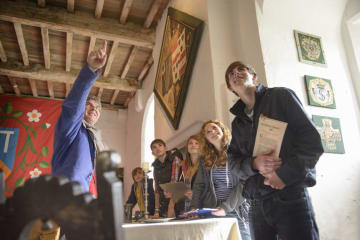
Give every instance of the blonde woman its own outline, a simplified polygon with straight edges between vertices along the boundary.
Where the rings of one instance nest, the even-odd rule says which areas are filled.
[[[243,187],[237,173],[229,166],[227,159],[227,147],[231,138],[231,134],[228,128],[218,120],[211,120],[204,123],[200,133],[204,140],[203,152],[204,160],[200,163],[193,186],[193,193],[191,204],[191,209],[204,208],[215,208],[219,209],[211,214],[214,216],[224,216],[237,218],[241,235],[243,240],[249,240],[250,238],[249,228],[246,220],[247,218],[247,211],[244,211],[245,201],[242,195],[242,191]]]

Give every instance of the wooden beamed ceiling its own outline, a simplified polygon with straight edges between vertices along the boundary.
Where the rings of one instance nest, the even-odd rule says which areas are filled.
[[[106,39],[108,43],[108,59],[100,77],[95,83],[90,94],[98,96],[106,109],[126,108],[138,89],[142,87],[143,82],[153,63],[152,50],[155,43],[155,28],[170,0],[151,0],[147,1],[137,0],[97,0],[95,6],[87,0],[69,0],[65,1],[55,0],[20,0],[12,1],[2,0],[0,4],[0,93],[56,99],[64,99],[69,93],[73,84],[89,53],[103,44]]]

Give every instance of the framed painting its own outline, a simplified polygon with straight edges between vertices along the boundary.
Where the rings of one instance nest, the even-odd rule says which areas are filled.
[[[322,107],[335,109],[336,107],[333,89],[330,80],[322,78],[305,75],[306,76],[304,76],[309,105]]]
[[[315,65],[326,67],[327,66],[321,40],[321,37],[314,35],[309,34],[294,30],[294,32],[297,48],[298,53],[299,61],[305,63]]]
[[[339,118],[328,117],[324,116],[313,115],[312,118],[313,123],[315,124],[316,128],[320,134],[322,143],[324,150],[324,152],[329,153],[336,153],[343,154],[345,153],[342,135],[341,132],[340,122]]]
[[[187,14],[170,7],[168,11],[163,37],[159,60],[155,82],[154,92],[172,125],[174,129],[178,129],[179,124],[185,101],[193,67],[195,60],[202,32],[203,28],[203,21]]]

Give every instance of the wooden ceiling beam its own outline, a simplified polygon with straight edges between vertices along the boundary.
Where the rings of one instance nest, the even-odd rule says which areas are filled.
[[[149,28],[151,25],[155,17],[155,16],[159,9],[161,4],[161,1],[159,0],[155,0],[153,3],[153,4],[150,10],[144,23],[144,27],[147,28]]]
[[[29,79],[28,78],[29,82],[33,96],[36,97],[38,97],[37,89],[35,80],[33,79]]]
[[[74,0],[67,0],[67,11],[71,13],[74,13],[74,7],[75,3],[74,5]]]
[[[99,19],[100,17],[101,19],[101,15],[103,10],[104,3],[104,0],[97,0],[95,12],[95,18]]]
[[[48,28],[44,27],[42,27],[41,30],[42,39],[43,49],[44,58],[45,66],[46,69],[50,69],[51,62],[50,61],[50,50],[49,35]]]
[[[20,97],[21,93],[15,79],[11,76],[8,76],[9,81],[14,90],[14,91],[18,97],[19,95]]]
[[[125,106],[127,108],[132,98],[135,96],[136,92],[131,92],[133,93],[130,93],[124,104],[124,108]]]
[[[112,46],[111,51],[108,57],[106,65],[104,72],[104,77],[107,77],[109,74],[111,67],[113,61],[117,51],[119,43],[118,41],[114,41]]]
[[[102,39],[112,41],[117,41],[124,44],[137,46],[152,49],[155,43],[155,29],[146,29],[134,23],[120,24],[118,20],[107,18],[96,19],[85,12],[77,11],[72,14],[69,13],[64,9],[57,7],[38,8],[35,3],[23,0],[13,1],[2,0],[0,3],[0,20],[16,23],[21,26],[19,23],[37,27],[46,27],[55,31],[70,32],[84,36],[91,36]]]
[[[71,69],[72,57],[72,49],[73,37],[73,33],[69,32],[67,32],[66,35],[66,70],[68,73]]]
[[[7,62],[7,57],[1,41],[0,42],[0,58],[2,62]]]
[[[99,90],[97,96],[101,101],[103,90],[103,88],[99,88]]]
[[[126,76],[129,70],[131,65],[134,60],[137,50],[138,49],[134,46],[133,46],[126,63],[124,68],[121,74],[121,78],[124,79]]]
[[[41,7],[45,7],[46,5],[46,1],[44,0],[37,0],[38,6]]]
[[[110,104],[113,105],[114,105],[114,104],[119,93],[119,91],[120,90],[116,89],[113,94],[111,100]]]
[[[112,105],[110,104],[102,103],[102,109],[108,110],[112,110],[115,111],[121,109],[125,109],[127,108],[122,105]]]
[[[93,50],[95,46],[96,42],[96,38],[92,36],[91,35],[90,40],[88,52],[88,57]]]
[[[145,65],[140,73],[138,77],[138,81],[141,83],[143,81],[147,74],[154,61],[152,54],[151,54],[148,59]]]
[[[125,2],[122,9],[120,19],[120,23],[125,24],[129,13],[133,2],[133,0],[125,0]]]
[[[47,80],[47,82],[49,97],[52,99],[54,99],[54,94],[53,81],[51,80]]]
[[[26,78],[44,81],[50,80],[56,82],[73,84],[79,74],[79,70],[71,70],[69,73],[60,68],[53,65],[50,70],[47,70],[42,66],[38,64],[30,64],[27,68],[18,62],[8,62],[6,63],[0,63],[0,74],[3,75],[22,78]],[[94,86],[99,88],[114,89],[119,89],[120,91],[131,92],[135,91],[140,87],[136,79],[129,78],[125,79],[122,79],[118,76],[114,75],[110,75],[106,77],[100,76],[94,84]]]
[[[17,22],[15,22],[14,25],[15,30],[17,38],[17,39],[22,56],[24,65],[27,66],[29,65],[29,60],[26,46],[24,38],[21,24]]]

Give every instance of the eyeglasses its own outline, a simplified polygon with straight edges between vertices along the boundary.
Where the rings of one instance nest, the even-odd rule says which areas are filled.
[[[99,110],[101,109],[100,105],[96,104],[98,105],[93,104],[89,102],[86,102],[86,106],[91,106],[96,109]]]
[[[244,67],[241,67],[239,66],[235,68],[229,73],[230,78],[231,77],[232,77],[236,76],[239,72],[248,71],[248,68]]]

